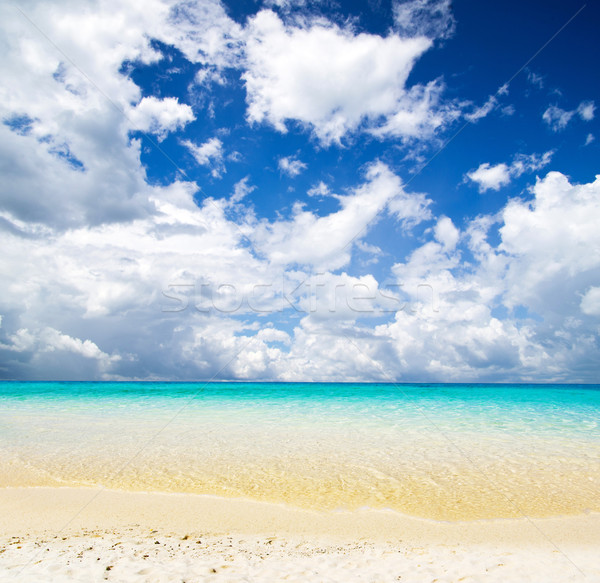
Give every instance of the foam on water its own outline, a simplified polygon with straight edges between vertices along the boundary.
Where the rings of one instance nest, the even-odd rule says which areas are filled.
[[[34,383],[0,383],[0,485],[83,485],[149,491],[190,492],[250,498],[316,508],[386,507],[410,514],[441,519],[504,517],[525,515],[544,516],[600,509],[600,386],[572,386],[316,384]]]

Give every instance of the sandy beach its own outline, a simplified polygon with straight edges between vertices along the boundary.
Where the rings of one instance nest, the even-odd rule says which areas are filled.
[[[6,386],[0,416],[3,440],[0,452],[0,581],[114,581],[357,582],[600,582],[600,498],[600,443],[597,438],[598,392],[588,390],[453,387],[419,388],[400,394],[392,387],[325,385],[298,387],[285,385],[205,387],[201,398],[189,403],[190,386],[94,384]]]
[[[600,543],[600,514],[552,518],[445,522],[408,517],[391,511],[366,509],[350,512],[318,512],[252,501],[185,494],[136,493],[78,488],[5,488],[0,491],[0,581],[243,581],[247,582],[298,581],[432,582],[477,581],[600,581],[600,565],[596,559]]]

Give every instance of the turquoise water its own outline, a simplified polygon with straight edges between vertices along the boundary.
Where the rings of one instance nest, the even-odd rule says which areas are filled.
[[[95,486],[146,491],[187,492],[257,499],[315,508],[356,508],[364,506],[394,509],[411,514],[440,518],[477,518],[501,516],[548,515],[600,510],[600,385],[448,385],[227,383],[65,383],[0,382],[0,486],[18,485]]]

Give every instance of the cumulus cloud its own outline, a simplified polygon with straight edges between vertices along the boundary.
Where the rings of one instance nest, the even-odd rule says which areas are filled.
[[[3,208],[12,224],[20,220],[65,229],[84,225],[134,220],[155,213],[140,156],[140,142],[130,139],[129,132],[137,129],[154,134],[161,140],[170,132],[179,130],[195,118],[191,108],[175,98],[142,97],[139,86],[126,74],[125,64],[147,65],[159,62],[163,57],[153,40],[177,47],[191,62],[203,64],[218,75],[223,68],[241,66],[242,27],[229,18],[219,0],[174,3],[158,0],[124,5],[111,0],[95,3],[66,3],[58,10],[42,2],[30,2],[15,9],[7,4],[0,7],[0,29],[8,57],[0,62],[0,76],[11,81],[11,90],[3,96],[0,105],[0,116],[5,123],[0,126],[0,155],[4,163]]]
[[[299,208],[291,219],[259,224],[235,223],[226,216],[225,201],[206,201],[200,208],[193,203],[191,186],[181,183],[155,191],[158,214],[132,223],[77,229],[39,241],[2,230],[3,270],[21,273],[20,279],[5,285],[0,310],[3,315],[0,348],[5,370],[31,377],[42,369],[54,379],[67,369],[86,378],[198,378],[218,373],[226,378],[337,379],[341,370],[347,379],[493,380],[588,379],[582,365],[595,359],[595,327],[582,318],[598,315],[600,258],[589,250],[600,247],[596,218],[600,212],[600,181],[574,186],[562,174],[550,173],[534,185],[532,201],[511,200],[497,217],[478,217],[460,231],[449,217],[439,217],[424,242],[393,268],[394,281],[385,285],[369,274],[359,276],[331,271],[348,264],[353,244],[341,253],[340,248],[362,229],[402,193],[401,181],[380,162],[369,170],[362,185],[339,197],[340,210],[322,217]],[[241,320],[243,314],[270,314],[281,311],[303,316],[291,332],[261,325],[255,319]],[[360,319],[387,316],[393,320],[373,325],[359,324]],[[472,259],[469,265],[461,261],[462,242],[468,244]],[[246,226],[252,226],[252,248],[241,242]],[[499,242],[491,244],[488,232],[496,223]],[[38,325],[59,314],[61,325]],[[509,316],[493,315],[501,305]],[[517,308],[536,317],[515,315]]]
[[[242,27],[228,16],[224,6],[219,0],[204,0],[200,2],[166,2],[162,5],[164,15],[159,25],[154,27],[156,37],[170,45],[176,46],[190,62],[207,65],[212,74],[200,81],[219,79],[220,72],[227,68],[240,67],[243,57],[244,43]]]
[[[510,378],[511,372],[518,378],[571,379],[577,374],[572,367],[583,367],[594,359],[596,330],[593,322],[584,323],[580,310],[596,311],[597,287],[588,287],[600,274],[600,257],[584,250],[597,247],[599,235],[593,225],[600,209],[597,195],[600,190],[600,180],[585,185],[573,185],[561,174],[552,171],[533,188],[534,198],[532,202],[512,200],[500,215],[500,242],[496,247],[489,243],[487,234],[495,219],[483,217],[474,220],[465,232],[477,263],[467,270],[459,259],[459,250],[454,246],[457,236],[446,219],[440,219],[435,230],[436,241],[431,241],[414,251],[406,262],[395,265],[395,272],[403,290],[411,300],[409,307],[398,312],[392,324],[378,326],[367,342],[355,341],[365,355],[383,364],[386,346],[393,346],[395,366],[381,366],[391,377],[424,369],[431,373],[431,378]],[[519,305],[538,319],[515,317],[502,318],[494,317],[493,307],[499,304],[512,311]],[[581,231],[571,229],[573,223],[581,227]]]
[[[170,377],[182,375],[191,378],[216,372],[223,360],[235,356],[228,335],[236,333],[229,323],[229,314],[236,311],[238,298],[228,286],[235,284],[239,293],[249,298],[257,282],[276,280],[239,244],[243,233],[225,217],[225,209],[209,200],[200,208],[193,201],[194,188],[185,182],[154,190],[157,213],[134,222],[79,228],[60,234],[30,237],[4,230],[0,232],[1,244],[12,250],[3,256],[2,271],[20,274],[5,285],[0,310],[3,315],[0,354],[14,376],[46,374],[46,378],[59,378],[63,375],[85,378]],[[178,374],[173,367],[193,337],[197,343],[203,334],[220,326],[220,332],[203,348],[197,347],[194,353],[197,360],[186,364]],[[84,360],[68,361],[69,354]],[[58,320],[60,325],[39,325]],[[30,259],[24,266],[22,258],[26,256]]]
[[[549,164],[555,151],[549,151],[541,155],[533,154],[529,155],[521,154],[517,154],[510,165],[503,163],[492,165],[488,163],[483,163],[476,169],[472,170],[465,175],[465,180],[469,180],[477,184],[480,193],[490,190],[498,191],[504,186],[508,185],[513,178],[517,178],[524,173],[536,172]]]
[[[304,370],[322,380],[334,380],[342,362],[349,378],[456,380],[554,380],[595,379],[597,344],[597,323],[580,318],[582,314],[597,316],[600,305],[597,282],[600,275],[600,258],[588,250],[597,248],[599,235],[595,225],[599,210],[600,179],[590,184],[573,185],[561,174],[552,172],[535,184],[533,202],[512,200],[498,217],[480,217],[473,220],[461,235],[448,217],[440,217],[433,231],[434,237],[412,252],[405,261],[394,266],[398,289],[401,293],[392,322],[369,327],[357,325],[336,327],[311,314],[302,319],[295,331],[290,351],[294,364],[282,372],[288,380],[299,380]],[[464,235],[475,261],[468,269],[461,260],[458,243]],[[491,244],[487,233],[499,221],[499,244]],[[494,314],[499,305],[512,314],[501,318]]]
[[[576,111],[583,121],[590,121],[594,119],[595,111],[595,105],[593,101],[585,101],[581,102]]]
[[[252,378],[295,380],[488,380],[597,380],[597,357],[600,266],[599,249],[600,180],[578,185],[555,171],[536,181],[529,200],[511,200],[500,212],[461,224],[445,216],[436,217],[428,194],[407,192],[400,177],[382,161],[369,164],[364,177],[334,195],[335,178],[314,185],[309,194],[329,197],[321,213],[297,202],[289,216],[256,217],[250,199],[251,177],[235,178],[217,198],[195,202],[198,185],[184,180],[162,185],[148,183],[139,140],[131,139],[131,114],[142,128],[160,137],[182,129],[194,117],[189,107],[171,98],[145,97],[123,66],[127,63],[155,63],[163,58],[151,37],[179,49],[185,58],[211,72],[199,82],[226,78],[226,68],[246,69],[248,118],[286,131],[296,123],[309,128],[323,145],[337,142],[357,131],[403,139],[426,136],[459,114],[441,103],[441,82],[406,87],[415,60],[445,31],[423,30],[416,17],[411,39],[400,36],[402,18],[397,16],[396,29],[384,39],[311,18],[285,25],[272,11],[261,11],[244,26],[232,21],[217,1],[120,3],[105,0],[95,4],[65,3],[59,12],[48,4],[31,2],[23,9],[61,50],[49,50],[47,43],[11,6],[0,6],[0,27],[9,58],[0,60],[0,73],[12,83],[0,102],[1,209],[0,374],[5,378],[145,379]],[[386,282],[367,272],[351,273],[356,250],[377,257],[383,252],[370,239],[373,225],[383,216],[397,222],[398,251]],[[546,166],[552,153],[516,156],[478,184],[495,185]],[[217,137],[202,143],[184,142],[199,164],[223,173],[224,145]],[[410,11],[448,11],[445,2],[411,2]],[[423,222],[416,248],[403,246],[408,230]],[[594,118],[594,102],[582,102],[575,112],[583,121]]]
[[[75,353],[85,357],[98,360],[105,366],[122,358],[118,355],[110,356],[99,349],[95,343],[89,340],[82,340],[62,333],[52,328],[46,328],[38,337],[44,344],[42,350],[50,352],[62,350]]]
[[[0,116],[4,120],[24,120],[24,124],[0,125],[0,155],[3,161],[4,185],[1,205],[11,221],[35,222],[59,228],[133,219],[153,212],[139,158],[139,142],[129,140],[130,124],[123,113],[140,100],[139,87],[119,72],[125,60],[150,64],[161,57],[150,45],[148,33],[167,12],[160,2],[151,2],[143,8],[137,4],[119,8],[118,14],[109,2],[98,5],[96,10],[73,10],[66,6],[64,12],[43,3],[29,3],[21,7],[27,18],[8,4],[0,7],[0,29],[8,56],[0,62],[0,73],[4,79],[10,79],[11,90],[3,95],[0,105]],[[53,49],[26,18],[34,22],[60,49]],[[179,107],[174,116],[181,121],[190,115],[187,109]]]
[[[366,173],[366,182],[346,195],[335,195],[341,208],[336,212],[323,216],[316,215],[297,204],[292,218],[271,223],[264,221],[255,226],[254,232],[250,235],[258,250],[274,264],[283,265],[299,264],[304,265],[311,265],[318,269],[334,269],[344,266],[350,259],[353,241],[364,236],[380,213],[390,204],[390,209],[399,219],[409,224],[415,224],[428,217],[426,200],[420,195],[416,195],[417,201],[413,203],[411,195],[404,192],[400,179],[383,163],[373,163]]]
[[[554,132],[560,131],[566,128],[566,127],[574,116],[577,115],[584,121],[591,121],[594,117],[595,109],[595,105],[593,101],[582,101],[576,109],[572,110],[565,110],[555,105],[549,106],[545,111],[542,116],[543,119]]]
[[[438,221],[434,229],[434,235],[436,240],[443,245],[444,249],[449,250],[453,250],[456,246],[459,239],[459,231],[454,225],[451,219],[447,217],[441,217]]]
[[[432,81],[425,85],[416,85],[407,90],[399,97],[395,111],[390,114],[381,125],[369,128],[369,133],[380,138],[399,138],[406,142],[415,139],[421,139],[426,140],[432,138],[436,131],[445,128],[458,119],[461,114],[460,108],[451,103],[443,104],[441,96],[445,86],[437,81]]]
[[[319,183],[308,190],[307,194],[312,197],[315,196],[326,196],[330,195],[330,191],[328,186],[321,180]]]
[[[110,371],[112,367],[122,359],[121,355],[117,354],[110,355],[102,351],[95,343],[88,339],[84,340],[63,333],[51,327],[46,327],[42,329],[31,331],[27,329],[20,329],[8,336],[7,343],[0,343],[0,352],[4,350],[17,353],[26,360],[38,361],[38,366],[49,359],[55,359],[61,362],[69,362],[70,367],[73,359],[69,355],[87,360],[87,370],[96,370],[96,374],[104,374]],[[72,373],[68,370],[64,372],[67,376]]]
[[[164,139],[168,133],[175,131],[184,127],[188,123],[195,119],[192,109],[188,104],[180,104],[177,98],[172,98],[159,99],[152,96],[150,97],[145,97],[133,108],[127,114],[128,118],[133,125],[132,129],[155,134],[160,142]]]
[[[524,154],[516,154],[510,167],[511,176],[518,177],[525,173],[536,172],[547,166],[550,162],[555,152],[554,150],[550,150],[541,155],[537,154],[526,155]]]
[[[234,192],[230,198],[231,203],[238,203],[245,198],[245,197],[257,188],[249,183],[250,177],[246,176],[234,185]]]
[[[567,111],[562,109],[557,106],[552,105],[547,108],[543,114],[543,119],[550,127],[554,132],[564,129],[575,114],[575,110],[571,111]]]
[[[499,229],[502,239],[501,250],[521,259],[509,265],[507,278],[512,284],[510,293],[506,297],[507,303],[512,306],[526,301],[533,307],[536,301],[556,304],[563,295],[554,293],[560,287],[575,287],[582,284],[578,277],[592,277],[599,260],[596,254],[588,252],[600,243],[600,233],[592,226],[600,212],[600,200],[599,196],[600,180],[585,185],[572,185],[565,176],[557,172],[551,172],[542,180],[538,180],[534,188],[535,199],[532,203],[517,200],[511,201],[503,211],[504,225]],[[566,278],[569,282],[562,282],[560,278]],[[571,225],[578,225],[576,230]]]
[[[408,230],[421,222],[429,220],[432,215],[430,209],[431,201],[425,193],[407,193],[403,188],[394,198],[390,200],[387,207],[392,216],[399,221],[404,230]]]
[[[479,185],[479,192],[484,192],[487,190],[494,190],[498,191],[501,187],[507,185],[510,181],[510,169],[506,164],[502,163],[491,166],[489,163],[482,163],[478,168],[467,173],[467,178]]]
[[[223,144],[220,138],[214,137],[199,145],[194,144],[191,140],[183,140],[182,143],[190,152],[199,165],[212,167],[212,176],[219,177],[224,170],[223,159]]]
[[[431,46],[431,40],[424,36],[407,38],[392,34],[384,38],[363,33],[357,35],[351,30],[318,20],[302,25],[286,26],[275,13],[264,9],[250,20],[247,28],[245,81],[248,105],[247,118],[252,123],[267,122],[283,133],[287,131],[288,122],[297,122],[311,129],[323,144],[339,143],[343,137],[365,124],[374,129],[384,120],[387,133],[413,135],[416,127],[427,127],[441,123],[431,108],[439,93],[435,86],[405,88],[406,80],[417,58]]]
[[[279,170],[284,173],[291,177],[297,177],[301,172],[307,168],[306,164],[297,158],[293,156],[279,158],[278,163]]]
[[[600,316],[600,287],[592,287],[586,291],[581,300],[580,306],[581,310],[584,314],[596,316]]]

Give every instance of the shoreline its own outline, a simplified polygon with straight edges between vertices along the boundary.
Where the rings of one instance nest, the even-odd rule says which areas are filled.
[[[0,581],[19,580],[19,576],[38,581],[87,581],[91,580],[164,581],[178,580],[270,582],[279,580],[302,581],[396,581],[407,582],[456,581],[513,581],[580,582],[600,581],[597,551],[600,546],[600,513],[548,518],[492,519],[456,522],[446,522],[412,517],[386,510],[312,511],[268,503],[193,494],[131,492],[64,487],[0,487]]]
[[[414,541],[444,543],[449,541],[479,544],[509,541],[517,543],[553,542],[600,545],[600,513],[593,512],[551,517],[494,518],[448,521],[410,516],[389,509],[327,510],[314,510],[254,500],[185,493],[159,492],[142,492],[80,487],[0,487],[0,534],[8,534],[12,531],[23,530],[34,533],[72,533],[84,529],[119,529],[134,525],[142,528],[160,526],[175,533],[200,532],[218,535],[228,533],[263,535],[275,533],[291,535],[378,540],[410,539]]]

